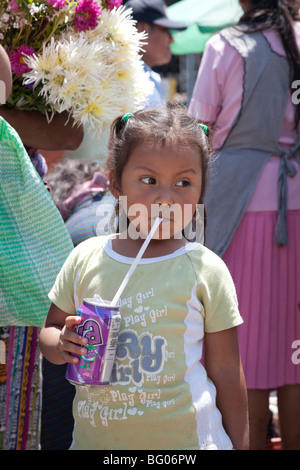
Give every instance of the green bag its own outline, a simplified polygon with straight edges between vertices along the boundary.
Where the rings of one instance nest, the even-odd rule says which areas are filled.
[[[4,119],[0,117],[0,326],[34,326],[41,327],[46,316],[50,305],[48,294],[54,283],[57,275],[73,246],[71,239],[65,227],[63,220],[43,182],[34,167],[26,151],[18,134]]]

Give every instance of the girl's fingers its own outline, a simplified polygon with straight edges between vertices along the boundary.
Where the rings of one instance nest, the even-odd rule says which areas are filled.
[[[71,316],[66,317],[65,322],[66,328],[69,329],[73,330],[77,324],[78,325],[79,325],[81,321],[81,317],[77,315],[78,316],[73,315],[69,315]]]
[[[81,320],[81,316],[68,316],[65,321],[65,325],[61,332],[60,341],[60,347],[62,356],[65,362],[72,363],[76,363],[80,360],[77,356],[85,355],[87,352],[87,348],[85,347],[88,343],[88,338],[78,335],[74,330],[76,325],[80,324]]]
[[[64,360],[69,363],[77,363],[79,360],[79,356],[85,355],[88,351],[87,348],[80,346],[68,341],[66,341],[62,339],[61,342],[61,353]]]
[[[81,317],[79,316],[70,316],[66,318],[65,325],[64,338],[68,341],[85,346],[88,344],[88,339],[85,337],[77,334],[74,330],[74,329],[81,321]]]
[[[87,348],[85,347],[63,339],[62,342],[62,344],[63,350],[67,352],[67,353],[71,353],[79,355],[82,355],[87,353]]]

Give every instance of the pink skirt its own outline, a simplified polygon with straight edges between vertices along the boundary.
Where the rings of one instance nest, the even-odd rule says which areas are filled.
[[[296,340],[300,341],[300,210],[288,211],[287,222],[290,244],[279,249],[273,239],[275,230],[277,216],[276,212],[246,212],[236,232],[234,237],[223,258],[231,273],[236,286],[240,309],[244,322],[239,328],[239,338],[240,350],[248,389],[274,389],[283,385],[300,383],[300,345],[295,350]]]

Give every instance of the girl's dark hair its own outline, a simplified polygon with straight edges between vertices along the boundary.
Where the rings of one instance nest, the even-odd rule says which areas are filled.
[[[268,29],[275,29],[279,32],[288,59],[290,63],[291,77],[291,83],[300,78],[300,56],[293,28],[292,21],[295,20],[299,20],[298,9],[299,11],[299,0],[251,0],[252,8],[245,13],[240,19],[238,24],[248,25],[248,32],[253,32]],[[300,117],[299,105],[296,109],[295,122],[296,126],[298,125]]]
[[[206,186],[207,173],[209,161],[209,152],[208,139],[203,130],[194,119],[187,115],[185,108],[178,106],[169,105],[163,108],[159,108],[142,110],[137,112],[126,120],[120,117],[115,120],[112,125],[109,146],[109,155],[107,163],[107,168],[108,172],[113,171],[115,176],[115,181],[121,191],[121,183],[122,173],[131,153],[141,143],[148,142],[156,146],[162,147],[166,145],[171,145],[177,148],[193,148],[198,151],[202,169],[202,182],[199,204],[203,204],[203,199]]]

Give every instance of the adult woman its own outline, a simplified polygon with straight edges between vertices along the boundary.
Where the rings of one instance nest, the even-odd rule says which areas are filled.
[[[1,345],[5,344],[5,363],[0,365],[0,449],[15,450],[37,449],[39,445],[39,422],[41,405],[40,356],[38,346],[38,329],[42,324],[48,306],[47,293],[63,262],[72,249],[72,242],[60,216],[42,179],[45,172],[45,166],[41,157],[30,159],[17,132],[7,121],[12,121],[20,131],[26,144],[36,146],[45,140],[47,146],[51,140],[51,128],[54,132],[57,122],[47,129],[47,122],[40,113],[21,111],[1,107],[0,112],[0,241],[0,270],[1,274],[0,291],[0,337]],[[10,63],[4,49],[0,45],[0,83],[2,87],[1,104],[4,104],[11,91],[11,74]],[[64,143],[63,132],[57,133],[52,141]],[[32,136],[30,141],[30,128]]]
[[[282,442],[284,449],[300,449],[300,368],[292,362],[293,342],[300,338],[299,307],[299,270],[300,180],[299,165],[300,159],[299,112],[295,112],[291,99],[292,83],[300,74],[300,28],[297,19],[297,2],[285,0],[239,0],[245,14],[235,28],[226,29],[209,41],[202,60],[189,111],[200,120],[214,123],[215,133],[212,144],[219,154],[211,176],[206,198],[207,224],[207,244],[222,257],[229,267],[236,285],[241,311],[245,324],[240,330],[240,343],[248,390],[250,423],[250,449],[264,449],[268,416],[268,398],[270,389],[277,389]]]

